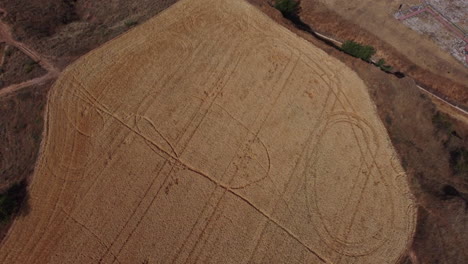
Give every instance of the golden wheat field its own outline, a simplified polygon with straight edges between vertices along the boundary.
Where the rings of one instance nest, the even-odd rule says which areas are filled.
[[[405,251],[414,234],[416,211],[403,170],[364,84],[351,69],[271,20],[244,1],[216,0],[183,0],[144,24],[84,56],[64,71],[49,95],[43,145],[30,190],[30,213],[16,220],[0,248],[0,263],[308,263],[396,263]]]

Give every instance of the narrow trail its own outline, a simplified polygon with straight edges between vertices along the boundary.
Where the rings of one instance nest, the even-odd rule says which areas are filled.
[[[5,96],[19,90],[35,85],[43,84],[50,80],[54,79],[59,75],[54,75],[50,73],[47,74],[40,77],[36,78],[20,83],[11,85],[0,90],[0,97]]]
[[[444,103],[454,109],[461,113],[462,113],[467,116],[468,116],[468,111],[465,110],[449,102],[437,95],[429,91],[425,88],[417,84],[415,84],[417,88],[421,90],[427,94],[431,96],[437,100]]]
[[[20,83],[11,85],[0,89],[0,97],[5,95],[36,84],[42,84],[47,81],[56,78],[60,74],[60,70],[56,67],[47,59],[43,56],[32,49],[23,43],[17,41],[12,37],[11,28],[1,20],[8,14],[4,9],[0,8],[0,43],[5,43],[10,46],[15,47],[43,67],[48,73],[40,77],[36,78]]]

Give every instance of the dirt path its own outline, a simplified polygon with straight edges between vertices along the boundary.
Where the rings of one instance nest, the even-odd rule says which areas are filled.
[[[8,95],[24,88],[31,87],[29,86],[43,84],[48,81],[57,78],[57,75],[54,75],[49,73],[45,75],[37,78],[36,78],[20,83],[11,85],[7,87],[0,89],[0,97]]]
[[[447,106],[459,114],[461,114],[465,116],[465,118],[468,117],[468,111],[465,110],[451,103],[437,95],[431,92],[425,88],[419,85],[416,85],[417,88],[423,91],[431,96],[431,98],[433,98],[439,102],[438,105],[443,104],[446,106]]]
[[[10,27],[2,21],[0,19],[0,42],[6,43],[10,46],[18,48],[21,51],[44,68],[47,72],[47,74],[43,76],[30,80],[20,83],[11,85],[7,87],[0,89],[0,97],[5,95],[36,84],[41,84],[48,80],[53,79],[58,77],[60,70],[53,65],[50,61],[40,54],[36,52],[32,49],[23,43],[16,41],[12,36]],[[6,10],[0,8],[0,12],[2,13],[2,18],[6,16],[7,14]]]

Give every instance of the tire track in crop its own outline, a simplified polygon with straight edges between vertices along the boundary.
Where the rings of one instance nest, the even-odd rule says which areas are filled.
[[[352,104],[350,103],[348,98],[341,89],[338,88],[340,93],[341,93],[344,95],[344,99],[348,102],[349,108],[350,106],[352,110],[349,110],[355,112],[356,112],[352,106]],[[346,107],[342,101],[339,98],[339,93],[334,92],[335,96],[339,99],[341,105],[346,109]],[[372,160],[373,166],[374,164],[376,168],[377,167],[377,170],[381,170],[378,167],[378,165],[377,165],[374,157]],[[320,69],[319,65],[318,65],[311,60],[309,60],[313,63]],[[388,190],[388,184],[384,183],[385,188]],[[356,131],[355,131],[353,127],[353,133],[356,138]],[[332,84],[334,82],[329,82],[329,84]],[[322,80],[326,82],[328,81],[324,80]],[[393,203],[391,200],[390,203]],[[350,228],[349,226],[348,231]],[[319,76],[321,76],[320,73]],[[314,68],[316,67],[311,67]],[[392,207],[393,209],[393,204]],[[377,147],[379,147],[378,145]],[[356,139],[357,141],[357,138]],[[382,176],[381,177],[382,179]]]
[[[132,236],[141,222],[145,216],[147,212],[152,206],[159,193],[159,191],[158,190],[158,194],[155,195],[150,204],[146,209],[144,214],[140,217],[140,219],[135,227],[130,233],[128,237],[120,248],[119,251],[119,253],[117,253],[118,256],[123,249],[128,241]],[[208,112],[208,111],[203,114],[203,117],[200,123],[198,124],[201,124],[206,116]],[[185,148],[180,151],[180,155],[181,157],[185,150]],[[221,89],[217,91],[216,94],[220,94],[218,93],[223,89]],[[163,187],[166,183],[166,181],[165,180],[164,183],[162,185]],[[208,109],[211,107],[212,103],[211,103]],[[229,78],[230,74],[227,78],[228,80]],[[213,101],[217,98],[215,96],[215,98]],[[159,146],[156,147],[159,148],[161,150]],[[152,145],[155,146],[155,144]],[[237,63],[236,66],[237,68]]]
[[[299,166],[304,157],[310,141],[313,139],[313,135],[315,134],[315,130],[310,132],[308,137],[301,152],[300,156],[297,160],[290,175],[286,178],[288,179],[282,193],[279,196],[284,198],[281,199],[285,200],[284,197],[289,187],[292,184],[294,176],[299,170]],[[263,224],[261,228],[260,234],[257,240],[257,242],[251,253],[249,257],[249,263],[251,263],[254,256],[257,251],[264,236],[266,228],[269,222],[268,221]],[[328,89],[326,93],[324,107],[321,109],[317,119],[317,127],[321,123],[326,112],[328,103],[332,98],[330,89]],[[273,206],[272,215],[274,215],[278,209],[279,201]],[[301,53],[299,56],[301,58],[300,60],[301,64],[305,62],[302,58],[305,55]],[[322,261],[325,263],[330,263],[327,261]]]
[[[213,210],[205,224],[199,236],[196,240],[197,241],[190,251],[187,257],[186,262],[189,261],[189,260],[191,256],[194,252],[197,247],[198,243],[205,234],[206,230],[212,223],[213,216],[214,216],[216,211],[219,210],[219,206],[221,202],[224,198],[227,192],[227,189],[225,189],[222,194],[220,198],[217,201]],[[228,169],[231,165],[234,160],[233,158],[225,169],[223,174],[221,175],[225,175]],[[241,150],[242,145],[239,145],[235,153],[239,153],[240,148]],[[228,116],[233,117],[230,113],[223,108],[224,112],[228,112]],[[230,178],[228,186],[231,183],[234,178],[232,177]],[[245,127],[245,125],[241,125],[248,131],[251,130]],[[213,101],[213,105],[215,101],[216,101],[217,95]],[[246,142],[246,138],[242,141]],[[258,115],[255,119],[256,120],[258,119]],[[175,262],[177,258],[173,261]],[[248,57],[247,55],[244,57]],[[211,105],[210,108],[211,110]]]

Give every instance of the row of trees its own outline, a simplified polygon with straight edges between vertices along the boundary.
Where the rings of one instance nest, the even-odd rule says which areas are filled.
[[[374,47],[367,45],[363,45],[359,43],[352,41],[348,40],[341,45],[341,50],[346,53],[357,58],[370,62],[373,55],[375,55],[376,51]],[[300,10],[300,0],[275,0],[274,7],[280,11],[286,18],[290,18],[298,17]],[[375,65],[384,71],[388,72],[392,71],[392,67],[386,64],[384,59],[380,59]]]
[[[349,41],[344,42],[341,47],[341,50],[348,54],[357,58],[359,58],[368,62],[371,62],[372,57],[376,52],[375,48],[369,45],[363,45],[359,43],[353,41],[347,40]],[[384,59],[380,59],[374,64],[382,70],[388,72],[392,71],[392,67],[389,65],[387,65]]]

